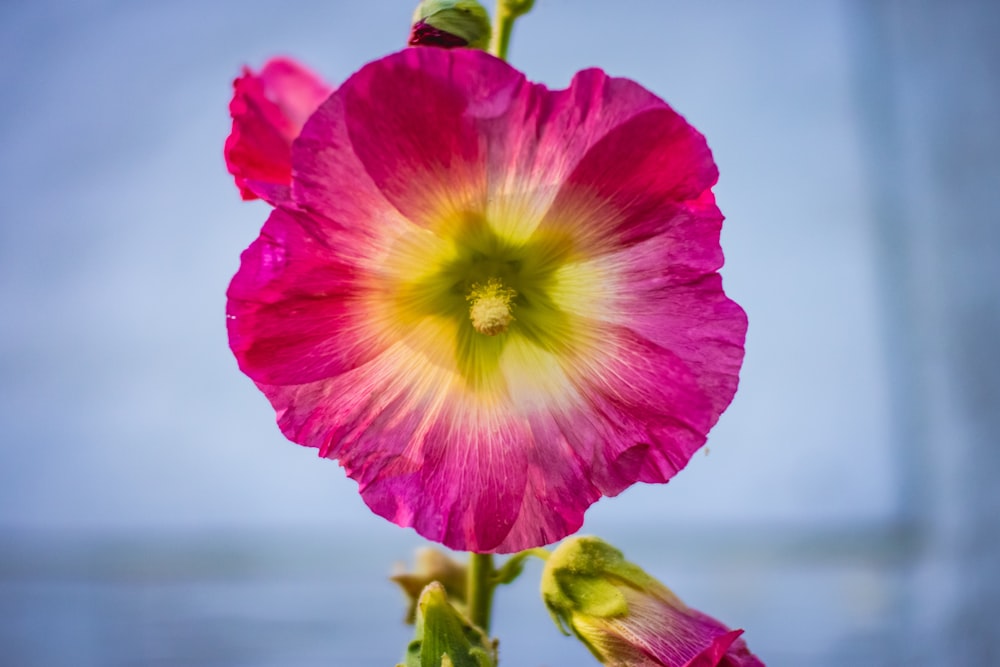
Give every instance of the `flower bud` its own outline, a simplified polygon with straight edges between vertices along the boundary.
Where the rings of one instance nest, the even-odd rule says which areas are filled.
[[[450,604],[444,588],[439,582],[433,582],[423,589],[417,604],[417,611],[415,635],[407,650],[405,667],[494,667],[496,663],[496,647],[481,630],[476,627]]]
[[[289,58],[280,57],[269,60],[257,73],[244,66],[242,75],[233,82],[234,92],[230,107],[232,130],[225,143],[224,154],[228,169],[233,176],[244,200],[263,198],[274,205],[281,197],[282,191],[287,191],[291,182],[291,146],[309,117],[334,89],[301,64]]]
[[[486,49],[490,43],[492,28],[488,13],[482,5],[475,0],[423,0],[416,9],[412,21],[411,32],[408,42],[409,46],[435,46],[447,48],[463,47]]]
[[[542,576],[542,597],[558,626],[567,635],[570,629],[605,666],[620,667],[763,667],[763,663],[751,653],[740,638],[743,630],[731,630],[716,620],[684,605],[672,592],[637,566],[625,560],[621,552],[596,537],[576,537],[565,540],[548,558]]]

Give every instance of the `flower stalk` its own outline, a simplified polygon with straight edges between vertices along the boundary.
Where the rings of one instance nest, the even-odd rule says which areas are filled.
[[[502,60],[506,60],[514,24],[517,19],[531,10],[534,4],[534,0],[497,0],[491,48],[491,52]]]
[[[495,573],[492,554],[471,553],[468,570],[467,596],[469,619],[478,627],[486,633],[489,633],[493,593],[496,585]]]

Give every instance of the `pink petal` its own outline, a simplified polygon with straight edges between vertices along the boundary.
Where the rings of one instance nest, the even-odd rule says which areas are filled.
[[[722,219],[709,190],[697,200],[680,206],[666,206],[661,209],[660,233],[642,239],[617,245],[598,244],[604,253],[586,262],[588,267],[606,277],[594,299],[571,306],[576,314],[628,328],[654,344],[675,353],[691,371],[701,393],[708,397],[717,416],[731,401],[737,387],[747,325],[746,315],[741,308],[723,293],[721,277],[715,272],[723,262],[719,241]]]
[[[350,79],[351,84],[321,107],[313,121],[306,125],[300,142],[294,148],[296,169],[295,196],[300,205],[315,210],[334,220],[378,217],[378,210],[371,211],[374,200],[383,200],[416,224],[432,226],[438,198],[452,201],[454,209],[461,210],[484,201],[485,167],[483,162],[484,142],[475,124],[475,116],[495,112],[493,108],[524,80],[522,75],[496,59],[476,51],[456,50],[462,59],[474,59],[477,63],[451,69],[437,48],[412,48],[367,65]]]
[[[363,293],[359,267],[338,257],[321,235],[315,232],[315,224],[306,214],[279,208],[272,212],[259,237],[242,255],[242,267],[229,286],[227,309],[230,343],[243,371],[259,382],[267,384],[301,384],[333,376],[360,365],[381,352],[386,346],[368,324],[370,318],[358,296]]]
[[[605,496],[616,495],[636,481],[665,482],[686,465],[692,454],[704,444],[709,429],[718,416],[713,412],[710,398],[699,388],[697,379],[683,359],[669,349],[660,347],[624,328],[603,327],[594,322],[591,326],[600,351],[575,360],[572,377],[587,401],[588,412],[565,426],[574,434],[574,444],[579,449],[587,447],[581,437],[593,437],[592,447],[599,443],[607,462],[605,466],[594,465],[595,478]],[[632,464],[624,468],[618,458],[624,457]]]
[[[228,169],[234,177],[244,199],[249,200],[260,197],[272,203],[287,200],[291,176],[291,144],[300,132],[307,119],[333,89],[301,65],[290,59],[276,58],[266,63],[258,75],[245,67],[242,75],[234,81],[234,95],[229,107],[233,121],[231,133],[227,139],[224,151]]]
[[[416,528],[423,536],[453,547],[490,552],[509,531],[517,516],[526,471],[525,450],[520,445],[527,439],[525,425],[501,411],[472,406],[464,391],[446,371],[407,350],[412,341],[405,339],[365,366],[323,382],[302,385],[260,386],[276,408],[282,430],[295,442],[320,448],[321,455],[338,459],[349,475],[358,481],[363,498],[375,512],[399,524]]]
[[[747,325],[746,315],[736,303],[726,297],[722,289],[722,278],[717,274],[710,274],[688,283],[667,288],[643,288],[628,279],[636,275],[626,271],[619,300],[620,313],[608,313],[608,318],[629,328],[657,345],[670,350],[680,358],[695,378],[700,391],[708,398],[717,417],[731,401],[738,385],[738,372],[744,356],[744,342]],[[631,316],[623,315],[631,309]]]
[[[669,351],[652,345],[626,329],[604,327],[591,323],[589,348],[559,356],[562,376],[549,367],[546,372],[567,382],[557,403],[531,396],[531,389],[511,372],[507,375],[511,396],[526,395],[521,405],[510,405],[510,412],[523,414],[531,428],[528,441],[511,444],[526,451],[528,469],[518,520],[496,550],[502,552],[522,550],[525,544],[544,544],[576,531],[582,523],[586,509],[600,497],[616,495],[639,479],[665,481],[686,464],[692,454],[703,444],[709,423],[714,419],[708,399],[701,393],[686,366]],[[542,351],[525,351],[521,369],[547,366]]]
[[[765,667],[765,664],[755,655],[750,652],[744,640],[740,637],[733,642],[726,653],[718,664],[718,667]],[[701,667],[696,664],[691,667]]]
[[[653,660],[648,664],[664,667],[764,667],[762,663],[746,649],[746,645],[739,637],[743,634],[743,630],[731,630],[715,619],[696,610],[688,608],[674,598],[669,600],[658,598],[642,592],[625,590],[630,612],[626,616],[608,619],[607,623],[612,632],[624,643],[643,652]]]
[[[588,152],[562,186],[553,209],[578,207],[581,203],[600,202],[601,214],[584,216],[596,243],[627,244],[662,232],[674,217],[668,214],[686,201],[699,200],[717,180],[718,172],[703,136],[664,102],[659,107],[649,108],[621,123],[606,134]]]
[[[683,667],[718,667],[725,658],[727,653],[732,645],[743,632],[742,630],[732,630],[719,635],[712,639],[709,646]]]

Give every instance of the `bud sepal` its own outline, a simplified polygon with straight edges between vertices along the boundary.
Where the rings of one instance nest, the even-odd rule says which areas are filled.
[[[496,667],[496,644],[488,638],[484,632],[475,626],[449,602],[444,587],[438,582],[432,582],[423,589],[417,604],[415,637],[408,646],[405,664],[398,667]]]

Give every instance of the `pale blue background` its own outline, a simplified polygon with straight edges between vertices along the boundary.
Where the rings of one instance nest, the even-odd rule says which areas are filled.
[[[771,666],[1000,664],[989,639],[998,608],[996,527],[996,448],[998,301],[997,195],[998,13],[990,2],[814,1],[716,2],[542,0],[517,29],[510,59],[531,78],[562,88],[576,70],[593,65],[638,80],[670,102],[707,136],[720,166],[727,291],[747,309],[751,323],[741,390],[702,454],[670,486],[637,488],[592,508],[585,529],[611,539],[693,605],[747,630],[749,645]],[[369,513],[337,466],[283,440],[265,400],[238,370],[227,348],[223,315],[225,285],[267,214],[266,205],[241,203],[221,158],[232,79],[244,63],[257,67],[272,54],[294,55],[334,82],[404,43],[410,1],[8,2],[0,4],[0,507],[0,665],[388,665],[399,657],[409,632],[399,624],[400,599],[382,577],[422,541]],[[588,665],[585,651],[558,635],[536,599],[536,566],[497,598],[503,665]]]

